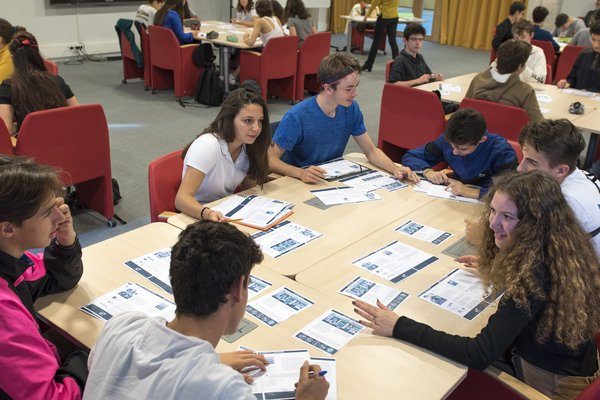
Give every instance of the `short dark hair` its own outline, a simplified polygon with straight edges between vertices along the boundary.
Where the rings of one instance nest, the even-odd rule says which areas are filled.
[[[567,164],[572,172],[576,167],[578,158],[585,147],[585,140],[580,132],[569,120],[565,119],[551,120],[547,119],[537,123],[529,122],[522,130],[519,139],[519,143],[522,147],[525,145],[531,146],[538,152],[544,153],[551,167],[553,167],[563,164]]]
[[[534,30],[534,26],[533,26],[532,22],[531,22],[527,20],[521,20],[512,25],[512,31],[513,35],[520,35],[524,32],[526,32],[530,34],[533,34]]]
[[[514,39],[510,39],[501,44],[497,53],[497,69],[500,74],[508,74],[517,71],[520,67],[526,63],[530,55],[532,48],[531,44],[526,42]]]
[[[532,18],[534,23],[540,23],[544,22],[544,21],[549,14],[549,10],[546,7],[542,6],[539,6],[535,7],[532,13]]]
[[[178,241],[172,248],[170,275],[177,315],[187,314],[197,316],[206,316],[216,312],[221,304],[227,302],[227,295],[235,281],[242,277],[249,278],[251,270],[256,263],[260,263],[263,259],[263,255],[259,247],[254,240],[230,224],[210,221],[198,221],[185,229],[178,237]],[[245,285],[249,284],[246,278]]]
[[[568,22],[569,18],[569,16],[568,15],[564,13],[559,13],[561,14],[558,14],[555,20],[555,27],[558,28],[562,27],[564,24]]]
[[[457,145],[475,145],[480,141],[486,132],[487,128],[486,121],[479,111],[469,108],[463,108],[465,109],[460,109],[453,113],[447,124],[444,135],[445,138],[449,143]]]
[[[595,35],[600,35],[600,20],[596,20],[591,24],[590,25],[589,29],[590,31],[590,35],[594,34]]]
[[[270,0],[258,0],[255,4],[255,11],[259,17],[272,17],[273,15],[273,11]]]
[[[337,52],[331,54],[324,58],[322,60],[319,66],[317,74],[317,79],[324,84],[329,84],[333,89],[337,89],[337,81],[354,72],[360,73],[361,71],[360,65],[356,57],[346,52]]]
[[[420,34],[424,36],[426,36],[426,31],[424,27],[420,24],[412,23],[408,23],[403,31],[403,35],[404,39],[409,40],[412,35],[415,35]]]
[[[19,225],[24,221],[34,216],[50,195],[59,193],[61,189],[61,183],[58,171],[52,167],[35,163],[33,159],[24,157],[0,155],[0,221],[13,223]]]
[[[509,9],[509,13],[511,16],[516,14],[517,12],[521,12],[525,10],[525,5],[521,2],[512,2]]]

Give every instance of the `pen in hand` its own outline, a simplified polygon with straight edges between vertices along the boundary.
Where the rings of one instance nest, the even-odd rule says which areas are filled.
[[[313,371],[309,371],[309,377],[314,377],[316,375],[320,377],[324,376],[327,372],[326,370],[323,370],[317,373],[317,374]]]

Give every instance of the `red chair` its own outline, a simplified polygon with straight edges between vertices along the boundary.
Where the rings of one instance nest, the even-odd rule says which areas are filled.
[[[520,144],[516,141],[510,140],[508,140],[508,142],[516,153],[519,164],[522,161],[523,157],[523,155]]]
[[[498,134],[509,140],[517,141],[523,126],[529,122],[529,117],[526,111],[521,108],[484,100],[469,98],[464,98],[460,104],[460,108],[471,108],[480,112],[486,120],[487,128],[489,132]]]
[[[143,70],[144,84],[144,89],[147,90],[151,87],[151,53],[149,39],[148,31],[144,25],[136,21],[136,27],[138,27],[140,36],[142,51],[144,66]]]
[[[165,211],[171,211],[176,212],[175,203],[175,198],[181,182],[183,165],[182,150],[177,150],[162,156],[155,159],[149,164],[148,171],[149,194],[151,222],[156,222],[160,221],[159,215]]]
[[[549,64],[547,64],[547,73],[546,78],[544,83],[547,84],[552,84],[553,80],[552,72],[553,72],[552,66]]]
[[[54,62],[50,60],[46,59],[43,59],[44,65],[48,73],[49,73],[52,75],[57,76],[58,74],[58,65]]]
[[[556,53],[552,44],[550,41],[544,41],[532,39],[530,44],[540,47],[544,52],[546,60],[546,63],[550,65],[554,70],[556,67]]]
[[[467,376],[454,390],[447,398],[447,400],[478,400],[482,399],[491,400],[527,400],[527,399],[500,381],[488,375],[484,372],[472,369],[468,369]]]
[[[436,139],[445,130],[445,118],[444,111],[438,97],[432,92],[386,83],[383,90],[381,106],[378,147],[394,161],[399,161],[407,150],[416,148]]]
[[[320,87],[320,83],[317,78],[317,74],[318,68],[322,59],[329,55],[329,51],[331,40],[331,32],[319,32],[306,37],[298,52],[296,90],[296,95],[295,99],[299,101],[304,98],[304,92],[305,88],[310,91],[317,93]]]
[[[194,65],[192,61],[192,53],[199,44],[180,45],[174,33],[169,29],[153,25],[148,28],[149,36],[151,59],[151,86],[153,90],[162,89],[174,88],[174,95],[180,102],[182,97],[193,95],[198,78],[202,70]]]
[[[351,48],[358,48],[361,54],[365,53],[364,52],[364,40],[365,36],[370,36],[373,40],[374,33],[374,29],[366,29],[362,32],[359,32],[356,28],[356,26],[352,26],[351,35]],[[386,54],[386,41],[387,35],[382,35],[378,44],[378,50]]]
[[[123,76],[122,83],[126,84],[128,79],[143,78],[144,74],[144,68],[138,66],[134,55],[131,49],[131,44],[128,38],[121,30],[117,29],[122,59],[123,71]]]
[[[0,119],[0,154],[13,155],[14,149],[12,143],[10,134],[5,125],[4,121]]]
[[[34,158],[36,162],[57,167],[62,171],[61,177],[65,186],[75,185],[78,199],[86,206],[98,212],[107,218],[109,226],[115,226],[111,170],[109,137],[108,126],[102,106],[97,103],[34,112],[27,115],[20,128],[15,154]]]
[[[289,99],[293,101],[296,97],[296,74],[298,54],[298,44],[299,38],[296,36],[283,36],[270,39],[265,46],[262,53],[250,51],[242,51],[240,58],[240,81],[243,82],[248,79],[256,80],[260,85],[263,99],[267,100],[268,95],[281,97]]]
[[[564,48],[558,60],[558,61],[554,76],[554,82],[555,84],[559,81],[566,78],[570,72],[579,54],[584,48],[583,46],[576,46],[568,45],[564,47]]]
[[[593,382],[583,391],[579,394],[576,400],[596,400],[600,398],[600,379],[598,378]],[[596,346],[600,351],[600,332],[597,332],[595,339]]]
[[[394,60],[390,60],[386,62],[385,69],[385,81],[386,83],[389,82],[391,70]]]

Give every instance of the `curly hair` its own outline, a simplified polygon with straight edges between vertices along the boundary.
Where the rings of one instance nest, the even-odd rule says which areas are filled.
[[[484,200],[488,206],[482,216],[481,224],[487,227],[491,210],[490,203],[496,192],[504,193],[516,204],[519,222],[512,232],[506,247],[499,249],[495,244],[493,230],[485,229],[479,255],[479,268],[483,282],[488,289],[504,290],[504,300],[511,298],[519,308],[529,310],[531,300],[535,298],[544,301],[546,305],[538,321],[536,341],[543,344],[549,340],[574,348],[582,342],[591,339],[600,328],[600,265],[589,236],[583,231],[563,195],[557,180],[540,170],[518,174],[507,173],[497,179]],[[547,277],[550,282],[540,282],[540,274]]]

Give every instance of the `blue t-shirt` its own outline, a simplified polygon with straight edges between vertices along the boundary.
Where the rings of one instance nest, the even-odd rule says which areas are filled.
[[[192,32],[187,33],[184,32],[182,23],[178,13],[173,10],[169,10],[165,16],[163,23],[163,27],[170,29],[174,32],[180,44],[184,44],[194,42],[194,37]]]
[[[360,136],[366,132],[362,113],[357,103],[353,102],[349,107],[337,106],[334,117],[327,116],[321,109],[317,102],[317,95],[305,100],[293,107],[285,114],[277,129],[273,138],[274,142],[285,151],[281,159],[288,164],[300,167],[318,164],[342,156],[350,136]]]

